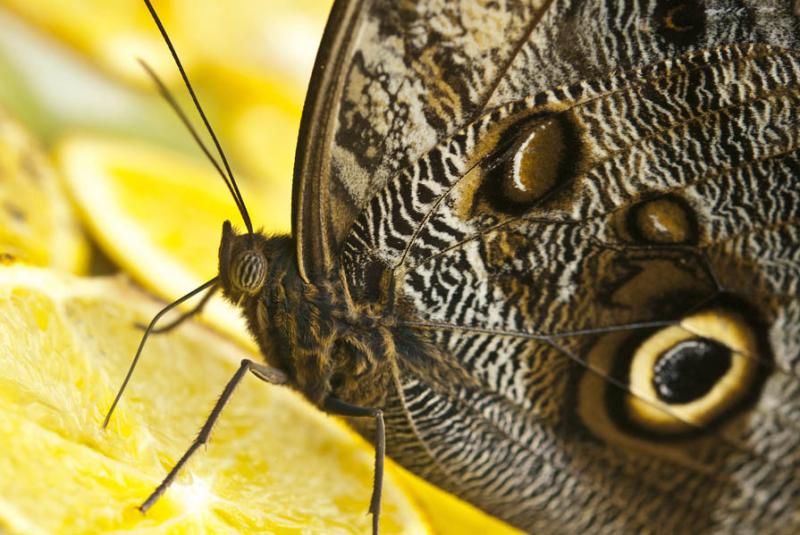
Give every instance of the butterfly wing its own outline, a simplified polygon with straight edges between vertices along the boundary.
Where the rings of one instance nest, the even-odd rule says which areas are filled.
[[[432,344],[427,363],[403,356],[416,349],[400,345],[396,388],[387,404],[391,454],[404,465],[521,527],[544,532],[600,528],[606,531],[745,530],[797,525],[798,467],[797,410],[800,404],[796,371],[800,338],[799,128],[797,24],[790,2],[725,7],[691,2],[552,3],[486,101],[495,107],[396,173],[358,216],[341,249],[342,264],[359,299],[380,300],[378,281],[388,272],[395,283],[400,326]],[[437,380],[429,369],[460,369],[463,382]]]
[[[397,2],[393,0],[338,0],[335,4],[320,47],[305,104],[298,143],[293,186],[293,233],[297,240],[299,273],[306,280],[327,273],[335,262],[344,236],[369,198],[382,187],[390,176],[478,115],[549,2],[510,1],[498,2]]]
[[[304,280],[309,281],[309,274],[323,273],[329,269],[332,253],[335,249],[332,217],[339,212],[331,209],[330,187],[331,159],[331,145],[336,125],[336,110],[341,97],[344,78],[341,73],[347,69],[354,44],[354,36],[361,21],[364,1],[338,1],[333,6],[318,53],[306,97],[296,153],[293,187],[292,218],[292,233],[296,239],[299,273]]]

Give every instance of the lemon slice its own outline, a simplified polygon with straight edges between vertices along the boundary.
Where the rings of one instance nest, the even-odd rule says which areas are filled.
[[[244,195],[254,221],[272,232],[288,231],[293,153],[303,94],[330,0],[233,1],[221,7],[212,2],[199,4],[190,0],[157,0],[156,5],[178,47],[197,88],[210,100],[206,108],[226,110],[225,118],[217,122],[235,160],[264,181],[261,185],[243,183]],[[139,281],[160,295],[175,298],[217,273],[216,253],[222,219],[241,221],[226,190],[207,164],[148,146],[88,137],[71,137],[56,150],[82,214],[105,252]],[[99,0],[77,0],[68,4],[52,0],[9,0],[4,4],[83,52],[104,69],[149,90],[151,85],[133,58],[145,57],[168,83],[175,83],[175,72],[140,0],[119,0],[112,9]],[[403,476],[403,485],[417,493],[417,501],[438,534],[482,533],[503,534],[515,531],[413,476]],[[236,312],[223,302],[213,301],[203,315],[207,321],[253,347]],[[330,531],[303,523],[302,531]],[[225,531],[219,523],[212,529],[206,531]],[[286,41],[294,43],[286,57]],[[0,519],[6,506],[0,501]]]
[[[185,63],[192,72],[205,65],[231,65],[256,71],[268,72],[297,90],[302,100],[324,26],[332,0],[233,0],[226,2],[198,2],[190,0],[154,0],[154,5],[176,44]],[[77,50],[107,72],[137,86],[150,88],[150,82],[136,61],[137,57],[145,58],[169,81],[177,81],[177,74],[171,66],[171,59],[141,0],[70,0],[3,0],[3,6]],[[218,77],[213,85],[224,87],[227,80]],[[237,102],[235,94],[229,93],[228,104]]]
[[[111,258],[155,293],[172,298],[182,295],[218,273],[218,250],[222,222],[227,219],[239,225],[241,218],[227,190],[210,165],[151,145],[92,137],[71,137],[58,145],[56,156],[79,211],[96,239]],[[287,231],[291,214],[286,203],[272,203],[275,196],[263,187],[240,178],[240,186],[254,223],[262,224],[268,232]],[[238,311],[223,299],[214,297],[202,314],[208,321],[250,347],[255,347]]]
[[[217,86],[218,92],[214,92],[214,101],[223,103],[225,113],[221,114],[219,123],[222,136],[229,141],[230,157],[251,175],[269,184],[276,190],[276,196],[272,201],[273,206],[289,206],[291,202],[291,180],[293,173],[294,155],[303,103],[304,89],[292,90],[284,80],[270,78],[267,73],[238,69],[229,64],[199,69],[197,79],[203,85],[209,87]],[[224,85],[220,87],[219,80],[225,80]]]
[[[178,480],[145,516],[135,510],[190,444],[215,401],[246,352],[194,323],[151,339],[131,383],[107,430],[101,428],[102,419],[142,334],[132,324],[148,319],[159,306],[119,278],[81,279],[47,270],[14,265],[0,267],[0,366],[3,370],[0,386],[0,532],[83,533],[138,531],[181,533],[262,532],[369,533],[371,519],[365,514],[371,492],[372,454],[365,444],[333,419],[321,414],[287,388],[264,384],[253,377],[246,377],[224,410],[205,452],[201,448]],[[426,524],[389,475],[385,483],[381,524],[383,533],[427,533]]]
[[[0,254],[7,254],[37,265],[47,265],[67,271],[79,272],[85,269],[88,257],[87,246],[72,210],[54,171],[39,148],[21,126],[15,122],[0,107]]]
[[[392,462],[391,467],[400,484],[410,492],[417,506],[425,515],[434,533],[441,535],[483,534],[490,535],[523,535],[523,532],[495,518],[467,503],[438,488]]]

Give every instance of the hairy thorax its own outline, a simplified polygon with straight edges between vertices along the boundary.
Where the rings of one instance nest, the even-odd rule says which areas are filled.
[[[294,260],[294,247],[289,237],[277,237],[264,240],[265,256],[269,259],[267,280],[260,292],[243,298],[242,303],[250,330],[256,339],[267,363],[286,372],[292,385],[318,407],[329,394],[346,401],[364,406],[381,406],[392,372],[395,354],[392,318],[383,316],[378,307],[353,302],[340,271],[336,270],[330,277],[307,284],[299,277]],[[235,303],[241,296],[229,295]]]

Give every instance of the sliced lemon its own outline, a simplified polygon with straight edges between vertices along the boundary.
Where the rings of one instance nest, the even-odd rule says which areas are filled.
[[[462,535],[466,534],[497,535],[524,535],[520,531],[440,489],[393,463],[392,469],[399,482],[409,491],[418,507],[426,516],[434,533],[438,535]]]
[[[33,264],[49,266],[68,271],[79,272],[85,269],[88,256],[87,245],[68,200],[54,171],[39,147],[30,137],[27,132],[0,108],[0,254],[7,254]]]
[[[301,92],[301,101],[332,0],[233,0],[224,3],[187,0],[154,0],[153,4],[177,46],[186,65],[192,68],[206,64],[233,65],[273,73]],[[150,83],[135,60],[139,56],[153,63],[169,80],[177,80],[177,74],[170,68],[171,60],[142,0],[117,0],[112,3],[102,0],[73,0],[67,3],[60,0],[3,0],[2,4],[28,21],[50,33],[79,51],[107,71],[137,85]],[[222,87],[226,79],[220,79],[215,82]]]
[[[287,206],[291,204],[291,182],[293,173],[294,155],[302,109],[304,90],[298,89],[293,92],[283,80],[269,78],[265,73],[238,69],[233,66],[217,66],[200,69],[196,78],[205,86],[214,86],[212,80],[225,80],[224,85],[217,84],[214,102],[224,102],[225,110],[219,123],[223,137],[230,142],[231,157],[251,175],[272,186],[280,194],[272,201]]]
[[[14,265],[0,267],[0,366],[3,370],[0,386],[0,532],[87,533],[151,530],[156,533],[186,533],[263,532],[368,533],[371,521],[365,513],[371,490],[372,454],[366,445],[334,420],[316,411],[294,392],[246,377],[224,410],[205,451],[199,450],[183,474],[145,516],[136,509],[189,445],[224,386],[247,352],[194,323],[150,339],[135,375],[107,430],[100,428],[103,417],[142,334],[133,325],[149,318],[159,306],[120,278],[81,279],[47,270]],[[382,530],[386,533],[427,533],[427,526],[389,474],[384,487]]]
[[[198,59],[198,66],[215,65],[259,72],[280,80],[285,88],[299,91],[299,101],[303,99],[321,37],[333,0],[231,0],[224,2],[198,2],[194,0],[158,0],[153,2],[159,11],[164,7],[172,16],[172,24],[181,45],[192,51]],[[220,87],[229,83],[225,77],[215,80]],[[231,102],[235,102],[235,93],[231,92]]]
[[[155,293],[173,298],[187,292],[218,273],[218,249],[222,222],[226,219],[241,225],[241,218],[222,181],[209,164],[150,145],[95,137],[73,137],[59,144],[56,157],[79,211],[96,239],[111,258]],[[271,203],[276,197],[263,187],[240,178],[240,187],[254,222],[269,232],[286,231],[289,226],[290,208],[284,203]],[[255,347],[238,311],[221,298],[214,298],[204,310],[203,317],[250,347]]]
[[[288,231],[293,151],[305,87],[330,1],[308,0],[236,0],[219,5],[188,0],[156,0],[155,5],[168,28],[209,111],[226,109],[226,119],[219,122],[224,137],[229,140],[234,159],[263,180],[262,184],[242,184],[254,220],[271,232]],[[149,288],[162,295],[175,298],[217,273],[216,253],[222,219],[241,221],[223,185],[206,164],[147,146],[87,137],[73,137],[62,144],[56,152],[87,223],[107,254]],[[67,4],[53,0],[2,0],[5,5],[80,50],[105,69],[141,87],[150,88],[150,83],[134,59],[144,57],[175,88],[176,72],[140,0],[120,0],[112,5],[98,0],[76,0]],[[509,528],[422,481],[412,478],[405,482],[419,493],[418,502],[428,512],[438,534],[507,533]],[[211,323],[233,334],[242,343],[253,345],[235,311],[219,300],[211,303],[203,316]],[[0,501],[0,517],[9,505]]]

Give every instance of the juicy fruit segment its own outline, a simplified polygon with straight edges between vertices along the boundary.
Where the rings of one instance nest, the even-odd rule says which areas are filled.
[[[250,376],[240,385],[219,421],[205,451],[201,448],[185,472],[146,516],[135,510],[189,445],[223,387],[237,367],[237,359],[250,355],[194,323],[150,340],[127,392],[106,431],[100,425],[142,333],[132,325],[150,318],[158,305],[119,279],[79,279],[29,267],[0,267],[0,365],[4,370],[0,385],[0,506],[0,531],[89,533],[116,530],[151,530],[155,532],[265,532],[310,531],[323,533],[369,532],[370,519],[365,513],[371,490],[372,454],[362,442],[287,389],[264,384]],[[384,486],[383,533],[424,533],[428,529],[390,476]]]
[[[0,107],[0,254],[10,255],[32,264],[54,267],[65,271],[80,272],[85,269],[88,257],[87,246],[74,215],[54,171],[39,148],[21,126],[15,122]]]

